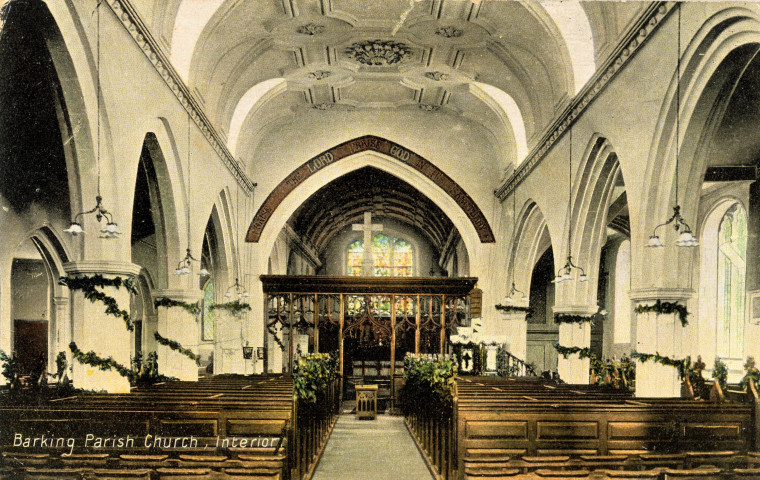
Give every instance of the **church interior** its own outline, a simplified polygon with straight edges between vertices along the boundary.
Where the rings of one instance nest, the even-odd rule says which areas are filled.
[[[63,467],[81,469],[146,470],[144,478],[179,478],[196,468],[199,478],[344,478],[321,473],[346,404],[359,417],[369,390],[373,409],[398,415],[433,478],[760,478],[760,374],[753,360],[760,354],[760,238],[760,5],[755,2],[520,0],[7,0],[0,10],[0,358],[0,410],[7,414],[0,440],[0,478],[58,478]],[[270,436],[288,440],[199,460],[194,449],[167,446],[166,459],[123,458],[156,450],[89,447],[76,464],[63,462],[97,424],[105,436],[156,435],[224,440]],[[407,398],[422,365],[442,369],[444,406],[419,410]],[[55,418],[72,431],[44,430],[63,444],[40,451],[22,444]],[[43,408],[28,395],[58,388],[59,395]],[[117,412],[126,412],[118,425],[101,419]],[[330,386],[305,393],[313,380]]]

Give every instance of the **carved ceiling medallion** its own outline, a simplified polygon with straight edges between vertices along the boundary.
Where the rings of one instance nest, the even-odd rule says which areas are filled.
[[[346,49],[346,53],[349,57],[362,64],[372,66],[378,66],[393,65],[398,63],[405,59],[411,52],[411,48],[404,43],[398,42],[379,40],[367,40],[369,41],[357,42]]]
[[[318,71],[310,72],[306,75],[310,79],[319,81],[324,79],[330,76],[332,72],[328,71],[322,70],[316,70]]]
[[[312,36],[322,34],[325,30],[325,25],[316,24],[310,21],[310,23],[300,26],[296,30],[297,33]]]
[[[435,81],[443,81],[448,80],[449,76],[448,74],[438,71],[434,71],[430,72],[426,72],[424,76]]]
[[[445,38],[457,38],[463,36],[463,30],[459,28],[452,26],[446,26],[444,27],[440,27],[435,30],[435,34],[441,36]]]

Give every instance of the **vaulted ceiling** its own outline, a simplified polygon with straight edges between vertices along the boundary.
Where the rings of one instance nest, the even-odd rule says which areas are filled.
[[[594,72],[598,60],[608,54],[620,33],[646,2],[581,2],[575,1],[525,2],[494,0],[132,0],[155,35],[170,53],[172,62],[202,103],[216,127],[227,135],[229,149],[254,172],[261,149],[272,135],[300,131],[305,125],[321,122],[338,132],[342,125],[383,113],[383,126],[386,130],[416,128],[423,132],[433,127],[466,129],[478,137],[489,139],[499,170],[522,160],[535,138]]]

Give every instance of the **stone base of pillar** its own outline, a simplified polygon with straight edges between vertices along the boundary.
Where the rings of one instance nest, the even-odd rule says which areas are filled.
[[[558,372],[560,379],[569,384],[589,384],[590,359],[580,359],[577,354],[572,354],[566,360],[561,354],[558,358]],[[590,322],[584,322],[582,323],[564,323],[559,325],[559,344],[566,347],[578,347],[583,348],[590,347],[590,333],[591,329]]]

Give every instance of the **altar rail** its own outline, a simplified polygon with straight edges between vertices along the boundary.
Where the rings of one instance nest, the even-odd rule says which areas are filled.
[[[750,401],[719,404],[693,400],[658,398],[633,398],[628,392],[610,391],[596,386],[578,385],[555,385],[538,380],[479,377],[459,377],[456,384],[453,413],[450,419],[407,417],[407,423],[437,478],[446,480],[503,477],[533,474],[538,470],[559,471],[566,471],[563,478],[582,477],[580,470],[590,471],[620,462],[619,468],[645,469],[650,467],[682,469],[725,463],[731,468],[755,468],[753,450],[759,449],[756,438],[757,404]],[[726,458],[739,459],[732,464]],[[661,471],[652,478],[662,478]]]

